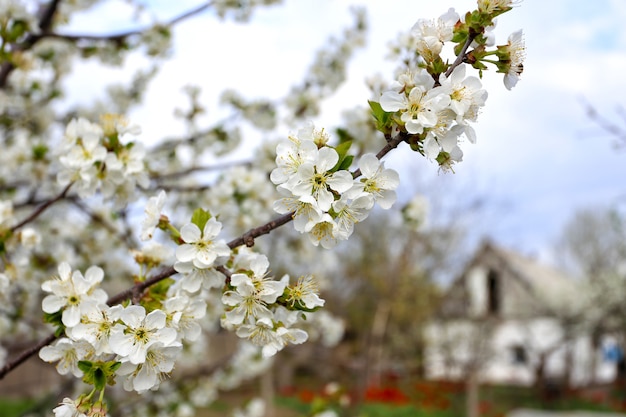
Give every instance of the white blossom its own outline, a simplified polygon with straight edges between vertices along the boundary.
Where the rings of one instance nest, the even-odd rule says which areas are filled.
[[[104,277],[104,273],[101,268],[94,266],[87,269],[84,277],[80,271],[71,271],[70,265],[64,262],[58,266],[59,275],[51,280],[45,281],[41,286],[44,291],[52,293],[44,298],[42,302],[42,308],[45,313],[54,313],[62,309],[62,321],[65,326],[70,327],[77,325],[80,321],[82,311],[81,308],[85,302],[105,303],[108,297],[104,290],[97,288]]]
[[[127,358],[133,364],[139,364],[145,362],[149,347],[153,344],[159,342],[165,346],[169,346],[177,339],[177,333],[175,329],[166,327],[166,314],[160,310],[154,310],[147,314],[143,306],[132,305],[125,308],[120,312],[119,317],[123,323],[119,323],[114,326],[111,331],[109,342],[112,351],[124,358]]]
[[[518,30],[510,35],[508,39],[507,49],[509,54],[510,63],[508,67],[508,70],[504,77],[504,83],[506,88],[510,90],[517,84],[523,71],[523,64],[526,55],[525,51],[526,51],[525,43],[522,30]]]
[[[180,232],[182,240],[186,243],[179,246],[176,250],[176,256],[179,262],[192,262],[195,267],[201,269],[206,268],[210,268],[218,257],[223,256],[228,256],[230,253],[230,249],[223,240],[215,240],[221,230],[222,225],[213,217],[206,222],[202,232],[197,225],[190,223],[182,227]]]
[[[87,417],[87,415],[78,409],[80,404],[75,401],[71,399],[66,397],[57,407],[53,409],[53,414],[54,412],[55,417]]]
[[[165,191],[161,190],[157,196],[149,198],[144,211],[145,215],[142,221],[141,240],[144,241],[151,239],[153,235],[154,231],[160,220],[162,210],[165,203],[166,195]]]
[[[384,209],[390,208],[396,200],[396,195],[395,190],[399,185],[399,175],[395,170],[385,168],[383,163],[372,153],[367,153],[362,156],[359,161],[359,166],[362,176],[356,180],[354,189],[359,192],[363,192],[372,195],[375,201]]]
[[[145,353],[145,360],[140,363],[134,363],[129,359],[123,360],[121,365],[117,372],[120,375],[128,375],[124,383],[124,388],[128,391],[134,390],[140,393],[158,387],[162,379],[167,373],[171,372],[174,367],[176,359],[182,350],[182,345],[177,342],[166,344],[159,342],[155,342],[148,346]]]
[[[70,373],[78,378],[83,376],[83,371],[78,368],[78,361],[89,358],[93,353],[93,348],[91,344],[85,341],[73,341],[68,338],[61,338],[52,345],[43,347],[39,352],[39,356],[43,361],[50,362],[54,362],[58,361],[56,368],[59,374],[64,375]]]
[[[332,191],[342,193],[348,190],[352,185],[352,175],[348,172],[344,170],[333,172],[329,172],[337,163],[339,157],[337,151],[329,147],[325,147],[318,150],[313,160],[304,162],[298,169],[297,173],[293,176],[293,184],[287,186],[295,196],[299,196],[312,195],[317,202],[319,208],[323,211],[329,210],[334,199]]]

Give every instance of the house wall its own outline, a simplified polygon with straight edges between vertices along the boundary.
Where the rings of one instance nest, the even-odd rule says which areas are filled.
[[[537,369],[541,356],[545,356],[545,376],[549,379],[560,380],[569,373],[569,383],[575,387],[594,383],[611,382],[615,377],[615,364],[603,360],[601,351],[593,351],[588,337],[579,337],[566,343],[562,341],[563,332],[557,320],[546,318],[538,318],[531,320],[510,320],[503,322],[496,322],[461,320],[431,323],[426,329],[425,372],[428,379],[462,379],[471,365],[478,366],[480,382],[532,385],[535,381]]]

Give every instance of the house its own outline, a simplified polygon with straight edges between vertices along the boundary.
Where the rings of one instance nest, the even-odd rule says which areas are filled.
[[[426,328],[425,373],[429,379],[464,379],[472,372],[476,372],[481,382],[526,385],[549,382],[578,386],[612,381],[616,375],[617,364],[602,353],[614,345],[609,337],[593,338],[585,325],[580,283],[558,271],[529,258],[499,247],[487,241],[480,246],[475,255],[448,289],[435,316]]]

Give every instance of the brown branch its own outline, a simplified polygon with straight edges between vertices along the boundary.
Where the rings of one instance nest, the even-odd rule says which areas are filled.
[[[478,34],[470,31],[464,45],[463,46],[452,65],[449,67],[445,73],[445,77],[448,78],[455,68],[459,66],[463,61],[465,57],[467,50]]]
[[[98,213],[94,212],[82,202],[82,200],[75,198],[69,198],[68,200],[81,211],[91,218],[93,222],[99,224],[115,237],[129,249],[137,247],[130,234],[119,231],[114,225],[110,223]]]
[[[53,38],[62,39],[74,42],[82,40],[91,40],[96,41],[100,40],[121,42],[126,38],[134,35],[138,35],[150,29],[146,28],[106,35],[75,35],[52,32],[51,28],[54,16],[61,0],[52,0],[49,4],[47,8],[43,10],[39,23],[40,33],[30,33],[22,43],[14,46],[14,51],[23,51],[29,49],[39,41],[46,38]],[[170,27],[205,10],[212,5],[211,1],[204,4],[182,14],[165,23],[164,26]],[[11,62],[5,62],[0,67],[0,90],[6,86],[10,73],[17,67]]]
[[[21,353],[19,356],[12,360],[7,362],[0,370],[0,381],[4,376],[23,363],[32,356],[36,355],[39,351],[39,350],[53,342],[57,338],[54,334],[50,334],[50,335],[35,345]]]
[[[52,25],[54,16],[57,10],[61,0],[52,0],[45,9],[42,10],[39,21],[39,29],[43,32],[49,31]],[[10,73],[17,67],[11,62],[4,62],[0,68],[0,89],[5,88]],[[40,39],[40,35],[31,33],[26,38],[23,43],[15,48],[18,50],[25,50],[31,47]]]
[[[212,165],[202,166],[197,166],[178,171],[173,172],[169,173],[156,173],[152,174],[151,179],[158,181],[169,179],[175,179],[192,174],[193,173],[198,172],[215,171],[227,169],[233,167],[251,165],[253,161],[249,160],[243,160],[241,161],[235,161]]]
[[[114,305],[118,304],[123,301],[133,297],[137,294],[140,294],[148,288],[153,285],[159,282],[176,274],[178,272],[171,266],[162,270],[145,281],[136,284],[132,287],[125,290],[109,298],[107,302],[108,305]]]
[[[37,35],[39,39],[46,38],[56,38],[74,42],[83,40],[100,41],[110,41],[119,42],[129,37],[141,34],[151,29],[151,27],[146,27],[146,28],[130,30],[117,33],[102,35],[80,34],[68,34],[46,31]],[[203,11],[211,6],[211,1],[186,12],[166,22],[163,26],[170,27]]]
[[[405,142],[408,138],[410,134],[403,132],[399,132],[394,138],[390,139],[387,143],[376,155],[379,160],[381,159],[392,150],[396,148],[400,143]],[[353,172],[353,178],[357,178],[362,175],[360,169],[358,169]]]
[[[11,228],[11,232],[14,232],[22,227],[27,224],[33,221],[38,217],[48,208],[52,205],[60,200],[64,199],[69,191],[73,183],[69,183],[58,196],[46,201],[25,219],[21,222]]]
[[[270,221],[263,225],[252,229],[227,243],[230,249],[234,249],[245,244],[248,248],[254,246],[255,239],[266,234],[292,221],[295,213],[291,212]],[[176,274],[178,272],[171,266],[162,270],[145,281],[136,284],[130,288],[115,295],[109,298],[107,305],[114,305],[128,299],[139,299],[144,291],[151,286]],[[0,371],[0,381],[7,374],[18,366],[30,357],[34,355],[43,347],[53,342],[57,337],[52,334],[40,342],[35,346],[27,350],[15,359],[8,362]],[[408,138],[408,134],[401,132],[393,138],[381,149],[376,156],[380,159]],[[218,266],[216,269],[224,274],[228,280],[230,276],[230,271],[222,266]],[[353,177],[356,178],[361,175],[360,170],[353,171]],[[64,191],[63,196],[69,189],[69,185]]]

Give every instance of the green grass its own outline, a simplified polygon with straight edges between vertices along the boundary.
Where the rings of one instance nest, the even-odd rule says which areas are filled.
[[[416,380],[400,382],[396,381],[391,386],[368,389],[365,395],[365,401],[358,410],[358,417],[457,417],[465,413],[465,388],[463,384]],[[578,410],[615,412],[622,411],[626,403],[622,395],[610,394],[605,390],[603,396],[605,400],[600,400],[588,394],[566,390],[559,392],[555,391],[547,398],[531,387],[507,386],[494,386],[482,385],[479,390],[479,411],[482,417],[502,417],[512,410],[520,408],[526,408],[550,410]],[[315,390],[308,387],[295,390],[288,395],[278,397],[276,406],[291,410],[301,416],[309,415],[315,402],[319,401],[336,407],[337,404],[325,399],[321,389]]]
[[[6,399],[0,398],[0,410],[2,410],[2,417],[19,417],[24,413],[28,411],[33,407],[33,403],[31,400],[23,399]]]
[[[359,416],[362,417],[458,417],[458,415],[451,410],[421,410],[414,406],[408,405],[393,405],[370,403],[372,404],[366,404],[361,408]]]

